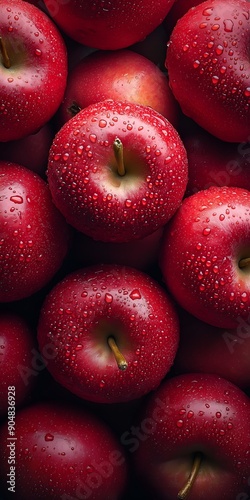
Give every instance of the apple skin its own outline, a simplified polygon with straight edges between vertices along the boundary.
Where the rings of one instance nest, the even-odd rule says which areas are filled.
[[[141,410],[136,427],[145,432],[141,433],[144,438],[137,442],[130,439],[133,450],[134,465],[139,475],[152,491],[152,499],[176,500],[178,492],[183,488],[191,471],[194,454],[198,452],[204,454],[200,469],[188,496],[188,500],[205,500],[209,498],[216,500],[235,500],[241,494],[243,498],[248,498],[246,493],[250,491],[247,482],[249,476],[250,460],[250,400],[246,394],[233,384],[224,379],[212,374],[198,374],[192,373],[177,376],[163,382],[159,388],[154,392]]]
[[[221,140],[210,134],[200,127],[191,126],[187,133],[180,134],[187,152],[189,169],[188,182],[185,196],[188,196],[200,190],[205,189],[213,185],[218,186],[231,186],[238,187],[250,190],[250,135],[247,142],[239,143],[229,143]]]
[[[106,100],[89,106],[82,110],[59,130],[54,139],[50,150],[48,162],[48,181],[54,202],[69,223],[76,229],[97,240],[106,241],[123,242],[145,237],[162,227],[172,216],[181,202],[187,185],[187,161],[186,152],[178,133],[169,121],[150,107],[121,101]],[[113,149],[113,143],[118,138],[123,143],[125,175],[119,175]]]
[[[68,79],[63,101],[59,109],[59,124],[62,125],[76,114],[75,108],[82,109],[91,104],[108,99],[112,99],[118,101],[126,101],[144,105],[150,106],[163,115],[177,128],[178,122],[179,108],[170,89],[167,76],[161,71],[157,65],[142,55],[127,49],[114,51],[95,51],[84,58],[74,69],[69,72]]]
[[[248,321],[250,310],[250,290],[249,267],[240,267],[240,261],[249,256],[250,234],[249,218],[250,214],[250,192],[241,188],[225,187],[210,187],[184,199],[177,212],[165,229],[160,251],[160,266],[163,278],[168,289],[175,299],[183,308],[196,317],[212,325],[223,328],[236,328],[241,320]]]
[[[116,50],[121,48],[125,48],[143,39],[157,27],[164,19],[173,4],[174,0],[158,0],[153,3],[149,0],[145,0],[136,2],[125,2],[122,0],[112,0],[108,2],[104,2],[101,0],[96,0],[94,4],[92,0],[79,0],[63,1],[63,6],[61,0],[45,0],[44,2],[52,18],[60,28],[64,32],[70,37],[84,45],[104,50]]]
[[[180,321],[180,340],[172,371],[176,374],[197,372],[202,373],[213,373],[225,378],[244,390],[247,390],[250,386],[250,373],[249,369],[250,347],[250,327],[249,318],[247,322],[242,320],[235,329],[224,329],[213,326],[199,320],[193,316],[182,311],[179,315]]]
[[[46,177],[46,172],[49,150],[54,137],[54,132],[51,123],[47,123],[34,134],[29,135],[21,139],[0,143],[0,161],[10,162],[25,166],[45,179]]]
[[[41,310],[38,327],[38,341],[41,352],[47,344],[53,344],[55,355],[48,360],[47,368],[54,378],[63,386],[81,398],[98,403],[120,403],[140,398],[158,386],[173,364],[179,341],[179,321],[173,304],[163,288],[147,274],[135,269],[124,266],[106,265],[91,266],[71,273],[58,283],[49,293]],[[126,370],[120,370],[107,341],[109,336],[113,336],[128,365]]]
[[[169,75],[170,86],[184,113],[213,135],[224,141],[233,142],[243,142],[249,140],[250,120],[250,88],[248,79],[250,66],[248,52],[250,27],[249,8],[249,3],[243,0],[207,0],[189,10],[177,23],[172,32],[166,58],[166,65]]]
[[[12,163],[0,162],[0,228],[1,256],[0,279],[0,302],[10,302],[22,299],[30,296],[39,290],[48,283],[60,268],[69,249],[70,237],[70,230],[64,218],[54,205],[51,196],[47,183],[38,175],[25,167]]]
[[[26,403],[35,386],[36,379],[33,376],[26,380],[22,376],[22,367],[31,367],[33,355],[32,350],[36,348],[36,339],[31,328],[25,319],[19,314],[8,311],[1,311],[0,314],[0,399],[0,417],[7,415],[8,407],[8,386],[14,386],[15,398],[15,409]]]
[[[67,74],[67,58],[66,47],[62,35],[49,17],[36,6],[20,0],[3,0],[0,6],[1,30],[1,36],[4,41],[10,61],[10,68],[5,67],[1,57],[0,70],[0,142],[16,140],[36,132],[51,119],[57,110],[62,100],[66,86]]]
[[[47,499],[52,500],[58,499],[85,498],[117,500],[122,498],[128,477],[127,472],[127,462],[124,451],[115,435],[105,423],[93,413],[86,410],[77,408],[73,404],[66,408],[62,403],[48,402],[41,402],[29,406],[17,412],[15,419],[15,455],[16,459],[15,480],[16,495],[19,500]],[[7,441],[8,431],[5,423],[0,427],[1,442],[0,446],[2,461],[0,476],[0,483],[5,494],[5,500],[13,497],[13,493],[7,491],[7,483],[6,476],[10,471],[10,465],[8,461],[10,450],[7,445],[12,441]]]

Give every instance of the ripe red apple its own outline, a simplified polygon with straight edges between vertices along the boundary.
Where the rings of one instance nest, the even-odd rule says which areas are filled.
[[[36,6],[20,0],[3,0],[0,5],[1,26],[0,31],[0,142],[15,140],[36,132],[52,118],[60,104],[66,87],[67,69],[67,57],[65,45],[62,36],[50,18]]]
[[[89,106],[81,111],[61,128],[54,138],[48,159],[48,181],[54,202],[69,223],[78,230],[97,240],[122,242],[145,237],[164,225],[172,216],[181,202],[187,183],[187,161],[185,149],[177,132],[167,119],[150,107],[120,101],[107,100]]]
[[[73,406],[66,407],[62,404],[53,402],[41,402],[27,407],[17,412],[13,432],[4,422],[0,429],[0,449],[1,461],[0,484],[6,500],[15,496],[20,500],[51,500],[60,499],[64,500],[85,498],[118,500],[122,498],[128,477],[127,470],[127,462],[124,451],[118,440],[109,427],[93,413]]]
[[[54,205],[51,196],[47,183],[37,174],[22,166],[11,163],[0,162],[0,258],[1,262],[0,273],[0,302],[9,302],[28,297],[40,289],[49,282],[61,266],[69,247],[69,229],[64,218]]]
[[[230,186],[239,187],[250,190],[250,134],[247,142],[237,143],[232,143],[224,142],[197,126],[198,127],[190,127],[187,133],[181,135],[185,147],[187,152],[189,169],[188,172],[188,183],[185,195],[187,196],[200,190],[205,189],[213,185],[218,186]]]
[[[123,442],[130,445],[130,451],[134,451],[133,457],[135,466],[143,482],[149,487],[152,494],[151,498],[170,500],[184,499],[193,500],[204,500],[209,498],[215,500],[224,500],[247,499],[250,491],[249,479],[250,461],[250,400],[244,392],[227,380],[211,374],[196,374],[192,373],[174,377],[164,382],[151,396],[141,412],[136,425],[130,428],[134,431],[123,436]]]
[[[25,403],[31,394],[35,384],[36,378],[32,377],[25,379],[23,376],[23,367],[31,367],[34,354],[33,351],[36,347],[35,337],[28,323],[24,320],[22,316],[11,311],[1,311],[0,314],[0,416],[7,415],[8,407],[12,412],[21,405]],[[10,386],[12,388],[11,395],[9,390]]]
[[[249,55],[248,51],[250,26],[249,3],[243,0],[207,0],[189,10],[177,23],[171,35],[166,60],[171,88],[184,113],[189,116],[206,130],[222,140],[232,142],[244,142],[249,140],[250,120],[250,112]]]
[[[250,348],[250,318],[246,321],[240,319],[236,328],[232,329],[224,329],[213,326],[199,320],[192,315],[186,314],[182,312],[179,316],[181,320],[180,339],[178,350],[175,359],[173,369],[175,374],[198,372],[203,373],[213,373],[225,378],[246,391],[250,386],[250,372],[249,368]]]
[[[145,0],[142,2],[125,2],[122,0],[111,0],[107,2],[100,0],[96,0],[94,4],[92,0],[73,0],[69,1],[55,0],[43,0],[51,16],[58,25],[68,36],[85,45],[104,50],[113,50],[127,47],[138,41],[142,40],[158,26],[161,24],[171,7],[174,0],[158,0],[153,3],[149,0]]]
[[[250,310],[249,248],[250,242],[250,192],[241,188],[225,187],[211,187],[186,198],[166,228],[162,243],[160,262],[163,277],[168,288],[178,302],[184,309],[205,322],[223,328],[237,328],[240,319],[248,321]]]
[[[93,266],[76,271],[68,275],[51,290],[46,299],[41,311],[38,328],[38,340],[41,352],[47,344],[54,346],[54,355],[48,361],[47,368],[55,379],[66,388],[81,398],[91,401],[105,403],[114,403],[130,401],[141,397],[157,386],[172,366],[178,345],[179,333],[178,317],[171,301],[163,288],[147,274],[135,269],[124,266],[106,264]]]
[[[54,133],[52,125],[50,123],[46,123],[43,127],[40,128],[38,132],[29,135],[21,139],[0,143],[0,161],[11,162],[19,164],[24,166],[35,172],[45,179],[49,150],[54,137]]]
[[[96,51],[83,58],[69,73],[65,95],[59,110],[59,124],[62,125],[84,108],[91,104],[108,99],[112,99],[118,101],[127,101],[139,104],[150,106],[163,115],[176,127],[178,123],[179,108],[170,89],[167,76],[161,71],[157,65],[142,55],[136,53],[131,50],[123,49],[115,51]]]

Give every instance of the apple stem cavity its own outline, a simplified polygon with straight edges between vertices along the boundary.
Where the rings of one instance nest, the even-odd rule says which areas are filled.
[[[107,340],[109,346],[113,353],[119,369],[123,371],[127,369],[128,364],[125,358],[121,352],[120,351],[114,338],[115,337],[109,336]]]
[[[239,266],[241,269],[245,268],[250,267],[250,257],[246,257],[248,258],[242,258],[239,262]]]
[[[197,476],[198,472],[199,472],[202,459],[202,454],[198,452],[195,455],[191,471],[187,481],[185,485],[179,492],[177,498],[180,500],[185,500],[188,496]]]
[[[2,37],[0,37],[0,52],[2,56],[2,61],[5,68],[9,69],[11,66],[10,59],[7,52],[6,46]]]
[[[117,165],[117,171],[120,176],[124,176],[126,172],[125,169],[123,155],[123,146],[122,141],[118,138],[117,137],[114,141],[113,146],[114,153]]]

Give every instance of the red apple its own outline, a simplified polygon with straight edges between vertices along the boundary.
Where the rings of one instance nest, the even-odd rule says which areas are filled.
[[[180,338],[179,347],[175,358],[173,370],[175,374],[190,372],[213,373],[225,378],[246,391],[250,386],[250,372],[249,368],[250,350],[250,317],[247,322],[239,318],[239,322],[236,329],[224,329],[213,326],[199,320],[193,316],[181,313],[180,315],[181,321]]]
[[[4,161],[16,163],[24,166],[35,172],[45,179],[49,150],[54,137],[53,127],[50,123],[46,123],[39,131],[35,133],[18,140],[0,143],[0,161]]]
[[[127,463],[125,454],[118,440],[109,427],[93,413],[73,406],[66,407],[62,404],[53,402],[41,402],[20,410],[16,415],[14,431],[5,422],[0,429],[0,454],[2,458],[0,476],[0,484],[6,500],[15,496],[20,500],[51,500],[60,499],[64,500],[90,498],[97,500],[109,499],[114,500],[121,499],[125,489],[127,480]]]
[[[239,187],[250,190],[250,134],[247,142],[239,143],[231,143],[225,142],[208,133],[203,129],[197,126],[198,128],[190,127],[188,133],[181,135],[185,147],[187,152],[189,169],[188,182],[186,196],[211,186],[230,186]]]
[[[0,5],[1,26],[0,31],[0,142],[15,140],[36,132],[52,118],[61,103],[66,86],[67,70],[67,57],[65,45],[62,36],[50,18],[36,6],[20,0],[3,0]]]
[[[0,314],[0,416],[7,415],[8,411],[13,414],[16,408],[25,403],[31,394],[35,384],[36,378],[33,377],[27,378],[23,376],[23,370],[32,366],[32,361],[34,354],[31,350],[35,350],[36,346],[35,337],[29,325],[20,315],[10,311],[2,311]],[[11,386],[12,390],[8,390]]]
[[[176,127],[178,123],[178,119],[179,109],[170,89],[167,76],[161,71],[157,65],[142,55],[136,53],[131,50],[124,49],[115,51],[96,51],[83,58],[69,73],[66,90],[62,104],[59,110],[59,124],[62,125],[79,111],[91,104],[108,99],[112,99],[118,101],[126,101],[144,105],[150,106],[163,115]]]
[[[243,0],[207,0],[189,10],[177,23],[171,35],[166,60],[171,88],[184,113],[190,117],[210,133],[222,140],[232,142],[244,142],[249,140],[250,120],[250,111],[249,54],[248,50],[250,26],[249,3]]]
[[[48,361],[47,368],[55,379],[66,388],[81,398],[91,401],[103,403],[114,403],[130,401],[141,397],[157,386],[172,366],[178,345],[179,333],[178,317],[171,301],[165,291],[158,283],[147,274],[135,269],[124,266],[106,264],[93,266],[76,271],[68,275],[51,290],[46,299],[41,311],[38,328],[38,340],[41,352],[47,344],[54,346],[54,355]]]
[[[150,488],[153,499],[175,500],[179,499],[198,500],[226,500],[247,499],[250,492],[249,480],[250,460],[250,400],[244,392],[227,380],[211,374],[198,374],[192,373],[174,377],[163,383],[151,396],[141,412],[136,425],[131,427],[131,432],[123,435],[122,443],[130,445],[130,450],[133,454],[135,467],[143,482]]]
[[[93,0],[43,0],[51,16],[58,25],[68,36],[85,45],[104,50],[113,50],[127,47],[138,41],[142,40],[158,26],[161,24],[171,7],[174,0],[158,0],[153,3],[149,0],[145,0],[137,2],[125,2],[122,0],[112,0],[105,2],[102,0],[96,0],[93,4]]]
[[[163,277],[168,288],[179,304],[186,310],[203,321],[221,328],[237,328],[240,320],[248,321],[250,310],[249,248],[250,244],[250,192],[241,188],[225,187],[211,187],[186,198],[166,228],[162,243],[160,262]]]
[[[119,101],[108,100],[89,106],[81,111],[61,128],[54,138],[48,159],[48,181],[54,202],[69,223],[78,230],[97,240],[122,242],[145,237],[162,227],[172,216],[180,204],[184,194],[187,182],[187,161],[185,149],[177,132],[167,119],[150,107]]]
[[[69,229],[64,218],[54,205],[51,196],[47,183],[37,174],[26,168],[16,164],[0,162],[0,259],[1,263],[0,272],[0,302],[9,302],[28,297],[40,289],[49,282],[61,266],[69,247]]]

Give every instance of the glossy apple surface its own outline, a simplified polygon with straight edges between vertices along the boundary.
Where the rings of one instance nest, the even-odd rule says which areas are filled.
[[[149,0],[134,2],[125,2],[121,0],[113,0],[109,1],[97,0],[93,3],[93,0],[71,0],[71,2],[58,0],[45,0],[44,2],[52,18],[67,35],[82,44],[104,50],[114,50],[127,47],[138,41],[142,40],[158,26],[159,26],[164,19],[173,4],[173,0],[158,0],[153,3]]]
[[[184,113],[189,116],[206,130],[222,140],[230,142],[243,142],[248,140],[250,127],[250,96],[249,73],[250,64],[248,51],[250,26],[249,3],[243,0],[207,0],[189,10],[177,23],[171,35],[166,60],[171,88]]]
[[[152,233],[165,224],[177,209],[183,197],[187,182],[187,161],[185,149],[177,132],[167,119],[148,106],[120,101],[107,100],[89,106],[81,111],[64,125],[55,136],[50,151],[48,163],[48,181],[54,202],[69,223],[76,229],[97,240],[123,242],[144,237]],[[120,173],[118,166],[120,162],[115,156],[114,147],[117,142],[122,145],[124,172]]]
[[[66,48],[62,36],[50,18],[36,6],[20,0],[3,0],[0,5],[1,28],[0,33],[1,38],[0,61],[0,141],[3,142],[17,139],[36,132],[52,118],[60,104],[66,87],[67,71],[67,57]]]
[[[40,314],[38,330],[38,341],[41,352],[47,344],[54,346],[54,354],[48,362],[47,368],[56,380],[73,393],[86,400],[104,403],[124,402],[139,398],[158,386],[173,364],[179,340],[179,322],[175,309],[167,294],[157,282],[144,273],[130,267],[106,264],[93,266],[76,271],[68,275],[53,288],[47,297]],[[110,336],[114,339],[128,366],[120,368],[109,344]]]
[[[206,190],[200,191],[184,200],[179,210],[167,226],[163,239],[160,258],[162,274],[169,290],[182,307],[195,316],[208,323],[223,328],[237,328],[238,324],[241,319],[248,321],[250,310],[249,248],[250,244],[250,192],[241,188],[225,187],[211,187]]]
[[[32,361],[34,354],[31,350],[36,348],[36,339],[28,323],[18,314],[8,311],[1,311],[0,314],[0,416],[6,416],[8,409],[12,404],[16,409],[22,404],[26,402],[34,387],[36,378],[32,377],[25,377],[25,371],[32,368]],[[13,397],[9,395],[8,400],[8,387],[12,387],[12,393]]]
[[[192,373],[174,377],[162,383],[156,392],[152,394],[142,410],[134,428],[137,428],[137,436],[142,436],[141,439],[131,438],[130,449],[134,449],[133,457],[135,466],[142,479],[151,490],[153,499],[170,500],[182,499],[195,500],[204,500],[208,498],[215,500],[234,500],[238,498],[246,498],[250,487],[247,481],[249,476],[250,458],[249,450],[250,440],[250,400],[245,393],[225,379],[211,374],[198,374]],[[194,462],[200,456],[201,460],[195,479],[186,496],[177,495],[187,483]]]
[[[54,206],[47,183],[37,174],[26,168],[16,164],[0,162],[0,254],[1,258],[0,277],[0,302],[9,302],[28,297],[48,283],[59,269],[67,253],[69,246],[69,228],[61,214]]]
[[[128,49],[113,51],[96,51],[86,57],[69,72],[64,98],[59,110],[59,119],[61,125],[74,116],[79,110],[84,108],[91,104],[108,99],[131,102],[144,105],[150,106],[163,115],[176,127],[178,121],[179,109],[176,101],[170,89],[167,76],[160,70],[158,66],[147,58]]]
[[[50,500],[76,498],[92,498],[96,500],[102,500],[106,498],[113,500],[121,499],[127,480],[127,464],[124,452],[118,440],[107,425],[93,414],[73,406],[66,408],[63,404],[52,402],[40,402],[20,410],[17,414],[15,420],[16,424],[15,433],[16,441],[8,439],[8,429],[5,422],[0,429],[1,442],[0,446],[2,461],[0,476],[0,483],[7,499],[14,497],[12,492],[6,489],[11,486],[11,475],[8,479],[7,473],[10,473],[10,466],[14,467],[13,462],[8,465],[8,459],[16,458],[15,479],[15,490],[20,500],[46,499]],[[10,446],[12,442],[12,450]]]

